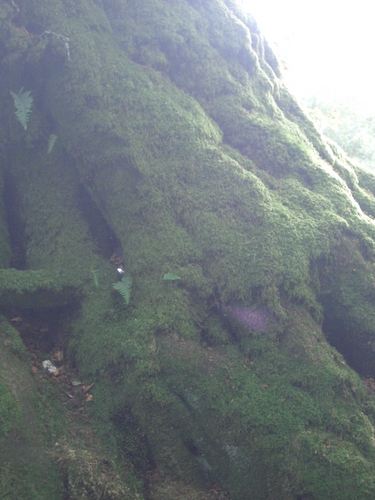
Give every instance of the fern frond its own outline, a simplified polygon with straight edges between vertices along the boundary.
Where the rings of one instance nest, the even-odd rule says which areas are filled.
[[[54,145],[57,138],[58,137],[54,134],[50,134],[48,142],[48,147],[47,154],[49,154],[52,150]]]
[[[33,98],[31,95],[31,91],[27,91],[23,92],[23,86],[17,95],[14,91],[10,91],[13,98],[16,109],[15,113],[17,118],[26,130],[30,112],[31,112],[31,107],[33,102]]]
[[[121,280],[113,284],[113,288],[117,290],[123,298],[126,304],[128,305],[130,301],[131,290],[133,281],[131,277],[129,276],[124,276]]]

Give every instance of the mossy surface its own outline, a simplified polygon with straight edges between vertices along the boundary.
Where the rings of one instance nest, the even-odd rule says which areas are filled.
[[[0,430],[0,488],[1,494],[10,499],[28,498],[32,499],[63,498],[63,484],[58,476],[56,463],[52,460],[50,452],[54,438],[63,432],[64,420],[58,410],[58,401],[54,392],[49,390],[48,385],[44,389],[36,384],[32,377],[29,363],[26,356],[26,352],[17,331],[6,322],[5,318],[1,318],[0,329]]]
[[[374,377],[373,320],[375,237],[374,176],[352,164],[336,146],[324,142],[282,82],[279,65],[253,20],[229,1],[107,1],[19,0],[16,7],[2,6],[0,36],[5,49],[1,72],[11,75],[0,84],[4,120],[0,132],[2,157],[19,191],[26,259],[24,271],[5,269],[0,272],[0,291],[4,306],[36,309],[74,303],[75,311],[64,329],[66,351],[83,378],[94,382],[92,412],[99,434],[110,443],[110,448],[132,471],[117,488],[139,499],[133,475],[145,481],[146,496],[178,498],[185,492],[195,499],[216,484],[233,499],[374,498],[374,399],[357,374]],[[74,454],[70,476],[73,485],[78,461],[87,462],[77,494],[87,495],[96,473],[97,456],[64,444],[61,449],[67,464]],[[14,117],[9,91],[22,87],[33,92],[34,106],[26,133]],[[115,262],[134,280],[128,305],[111,286],[117,280]],[[18,409],[4,391],[4,415]],[[46,154],[49,134],[58,135],[53,151]],[[158,473],[160,485],[146,483],[149,472]],[[163,281],[165,273],[177,274],[181,280]],[[38,38],[46,28],[61,35]],[[100,498],[101,476],[98,472],[95,494]],[[69,38],[69,57],[63,37]],[[102,227],[102,237],[92,227]]]
[[[72,408],[66,411],[72,396],[58,390],[57,381],[47,375],[31,369],[25,347],[20,338],[18,331],[2,316],[0,322],[0,490],[1,494],[10,499],[42,499],[53,498],[57,500],[68,498],[72,499],[97,498],[142,500],[141,487],[134,477],[129,466],[116,462],[108,446],[102,446],[90,433],[90,427],[81,419],[74,422],[72,418]]]
[[[78,286],[74,287],[72,281],[68,281],[60,272],[53,272],[45,270],[20,271],[13,269],[8,269],[4,270],[0,270],[0,299],[3,306],[8,306],[32,309],[51,307],[62,307],[68,305],[77,300],[79,293]]]

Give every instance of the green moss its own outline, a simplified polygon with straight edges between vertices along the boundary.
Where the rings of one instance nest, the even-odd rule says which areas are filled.
[[[185,482],[199,489],[219,482],[236,499],[294,498],[305,495],[320,498],[373,498],[373,444],[374,402],[358,377],[326,340],[349,339],[356,370],[366,352],[364,375],[373,375],[373,264],[375,235],[373,221],[373,177],[350,165],[338,151],[324,143],[277,76],[277,63],[254,23],[221,1],[207,2],[116,1],[93,4],[84,0],[70,10],[62,0],[23,2],[18,24],[39,35],[39,27],[57,26],[69,40],[71,62],[57,40],[46,40],[31,48],[28,41],[1,26],[0,35],[8,51],[27,56],[24,63],[13,63],[14,84],[23,85],[23,75],[30,75],[36,108],[27,139],[2,122],[0,138],[19,190],[26,231],[27,271],[1,270],[0,285],[2,304],[23,309],[75,304],[73,320],[64,326],[64,343],[81,376],[93,383],[93,416],[101,434],[124,466],[123,481],[114,476],[114,489],[137,499],[138,487],[131,468],[140,479],[152,468],[159,469],[165,485]],[[131,299],[127,308],[112,287],[117,272],[93,237],[77,199],[82,184],[110,228],[106,237],[121,240],[125,272],[134,279]],[[66,441],[60,447],[70,495],[87,495],[91,486],[103,494],[103,480],[98,455]],[[265,311],[269,322],[262,332],[237,322],[227,314],[229,306]],[[58,435],[59,417],[53,425],[55,395],[46,392],[38,404],[48,408],[50,416],[37,412],[45,426],[51,426],[50,441]],[[45,140],[51,132],[59,136],[59,146],[47,157]],[[12,341],[7,350],[23,351],[4,326],[3,334]],[[161,279],[169,271],[182,278],[174,283]],[[90,269],[95,269],[101,286],[94,289]],[[3,96],[10,94],[4,83],[0,88]],[[4,478],[14,473],[4,466]]]
[[[294,453],[296,457],[296,465],[299,472],[304,478],[304,491],[319,499],[327,497],[349,499],[357,497],[368,499],[372,498],[374,485],[372,480],[373,472],[373,462],[358,454],[355,448],[351,447],[340,440],[334,439],[323,433],[310,432],[299,435],[294,444]],[[323,468],[328,472],[324,479],[321,474]],[[308,461],[309,466],[300,466],[303,462],[305,465]],[[352,473],[355,469],[354,479]]]
[[[30,366],[25,361],[24,355],[20,357],[20,349],[17,345],[17,332],[11,332],[12,328],[3,321],[1,327],[0,361],[1,361],[0,398],[1,443],[0,450],[0,491],[8,498],[14,499],[18,498],[45,499],[52,497],[61,499],[63,486],[58,476],[56,467],[49,453],[54,439],[63,432],[65,422],[60,410],[55,391],[49,391],[37,386],[31,375]]]
[[[21,418],[20,410],[15,401],[11,393],[8,389],[3,380],[0,379],[0,426],[1,432],[0,439],[6,437],[11,430],[18,427],[20,422]]]
[[[331,311],[326,316],[323,326],[331,342],[345,353],[349,363],[362,375],[370,375],[372,370],[372,350],[374,334],[374,321],[372,304],[373,298],[373,281],[372,276],[373,264],[370,260],[372,253],[368,248],[366,239],[362,241],[354,237],[341,241],[340,252],[335,253],[332,259],[326,261],[322,267],[321,286],[322,302],[326,311]]]
[[[0,340],[7,346],[7,350],[21,359],[25,359],[26,355],[26,349],[21,339],[18,331],[8,323],[5,317],[0,316]]]
[[[65,493],[72,499],[98,498],[103,497],[113,500],[127,499],[132,500],[140,500],[144,497],[137,490],[141,487],[128,472],[128,474],[116,467],[114,469],[114,463],[103,457],[102,450],[93,450],[82,447],[81,443],[74,443],[62,439],[56,446],[53,454],[58,461],[64,471],[65,487]],[[127,483],[123,482],[126,475]],[[121,477],[120,472],[124,475]]]
[[[28,308],[61,307],[71,303],[78,298],[79,292],[76,286],[58,272],[44,270],[24,271],[19,271],[15,269],[8,269],[4,270],[0,270],[0,295],[2,303],[5,306]]]

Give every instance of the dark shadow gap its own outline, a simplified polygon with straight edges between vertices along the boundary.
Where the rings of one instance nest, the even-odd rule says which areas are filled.
[[[9,170],[5,170],[3,177],[4,185],[3,199],[4,201],[4,207],[12,254],[12,258],[10,262],[10,267],[20,270],[26,270],[26,240],[25,223],[21,213],[21,204],[20,195],[18,191],[16,182],[12,174]]]
[[[351,326],[347,318],[338,316],[334,314],[334,309],[326,302],[324,305],[324,318],[322,326],[322,330],[328,343],[338,351],[342,355],[349,367],[358,373],[362,378],[375,377],[375,342],[373,336],[362,331],[359,332],[354,326]]]
[[[97,253],[106,260],[109,260],[114,254],[122,255],[122,246],[120,241],[104,217],[84,185],[80,184],[78,187],[78,207],[80,210],[83,218],[87,224],[92,238],[97,248]]]

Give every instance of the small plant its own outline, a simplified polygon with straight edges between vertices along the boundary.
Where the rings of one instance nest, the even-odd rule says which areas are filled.
[[[58,137],[54,134],[50,134],[48,142],[48,147],[47,154],[49,154],[52,150],[54,145],[57,138]]]
[[[90,268],[90,272],[92,276],[95,287],[96,288],[98,289],[99,287],[98,270],[93,268]]]
[[[31,111],[31,107],[33,102],[33,98],[31,95],[31,91],[27,91],[23,92],[23,86],[17,95],[14,91],[10,91],[13,98],[16,109],[15,113],[17,118],[23,126],[26,131],[27,125],[29,119],[29,115]]]
[[[182,279],[177,275],[173,273],[167,273],[163,275],[163,280],[166,280],[173,281]]]
[[[113,288],[118,291],[123,298],[127,306],[129,304],[132,286],[133,279],[129,276],[124,276],[121,280],[113,284]]]

